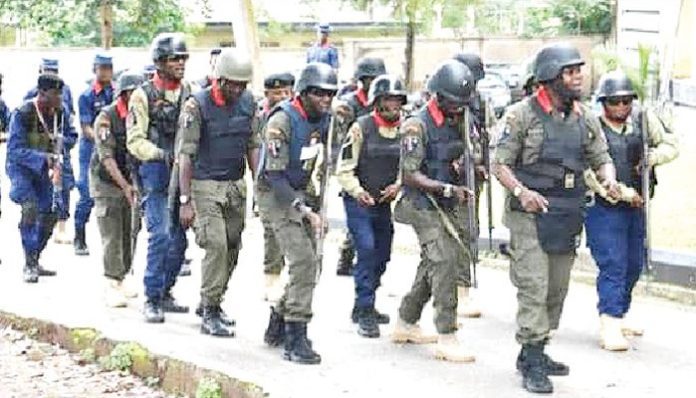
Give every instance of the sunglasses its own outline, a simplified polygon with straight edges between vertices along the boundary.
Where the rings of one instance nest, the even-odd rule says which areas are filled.
[[[189,56],[188,54],[182,54],[178,55],[174,55],[168,56],[164,59],[168,62],[175,62],[184,61],[188,60]]]
[[[633,97],[628,96],[630,97],[616,97],[608,98],[606,99],[606,103],[611,106],[616,106],[620,104],[626,105],[630,105],[633,101]]]
[[[307,90],[308,94],[316,97],[325,98],[329,98],[334,96],[336,91],[323,89],[315,88],[311,88]]]

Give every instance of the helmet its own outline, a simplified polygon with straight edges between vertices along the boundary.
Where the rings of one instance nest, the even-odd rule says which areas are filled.
[[[624,72],[617,70],[604,74],[601,78],[598,87],[599,87],[597,96],[597,100],[603,100],[608,97],[623,96],[631,96],[637,99],[637,95],[629,78]]]
[[[317,31],[320,33],[325,34],[323,33],[327,34],[331,31],[331,27],[329,23],[322,22],[317,24]]]
[[[264,81],[264,89],[272,89],[280,87],[290,87],[294,86],[295,80],[294,76],[288,72],[283,73],[277,73],[271,74],[266,77]]]
[[[112,59],[112,57],[104,54],[99,53],[95,55],[95,56],[93,64],[95,66],[113,66]]]
[[[539,81],[542,82],[553,80],[560,75],[564,67],[579,65],[584,65],[585,63],[580,54],[577,48],[567,43],[555,43],[544,47],[538,52],[535,61],[534,74]]]
[[[468,52],[456,54],[453,58],[467,66],[473,74],[475,81],[479,81],[485,77],[484,65],[480,56],[474,53]]]
[[[215,66],[213,74],[215,78],[223,78],[228,80],[243,81],[248,81],[252,80],[252,65],[251,60],[247,53],[237,48],[224,48],[221,52]]]
[[[308,63],[301,72],[294,91],[301,94],[311,87],[315,87],[321,89],[337,91],[337,76],[333,69],[327,64],[316,62]]]
[[[49,58],[42,58],[40,66],[41,71],[44,71],[49,70],[54,71],[57,73],[59,69],[59,62],[57,59]]]
[[[368,95],[368,100],[370,104],[374,104],[377,99],[383,96],[399,96],[402,100],[403,105],[407,102],[407,93],[403,81],[396,76],[384,74],[375,78],[370,87]]]
[[[137,88],[144,83],[145,79],[141,73],[137,73],[130,70],[127,70],[120,75],[117,84],[117,90],[116,94],[119,95],[124,91],[133,90]]]
[[[474,91],[474,76],[468,67],[459,61],[453,60],[448,60],[441,64],[432,75],[428,81],[428,91],[449,100],[460,102],[464,102],[468,100]]]
[[[371,77],[373,78],[387,73],[384,62],[382,58],[363,58],[358,61],[355,73],[354,74],[355,79],[360,80],[365,77]]]
[[[160,33],[152,40],[151,48],[152,60],[155,62],[159,61],[166,57],[176,55],[188,55],[187,47],[182,33]]]

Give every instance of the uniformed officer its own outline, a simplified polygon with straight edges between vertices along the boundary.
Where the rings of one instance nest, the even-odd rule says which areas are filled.
[[[147,230],[149,234],[147,261],[144,279],[146,300],[144,314],[146,322],[164,322],[164,312],[188,312],[188,307],[178,304],[171,293],[183,261],[187,243],[185,233],[179,222],[177,200],[169,200],[168,192],[173,164],[176,135],[180,110],[191,92],[190,84],[183,80],[188,53],[182,33],[160,33],[153,41],[151,47],[152,58],[158,70],[152,79],[134,91],[129,102],[129,113],[127,119],[127,150],[141,163],[139,171],[143,192],[143,203]]]
[[[383,59],[379,58],[363,58],[358,61],[354,77],[359,84],[355,91],[351,92],[343,97],[333,105],[336,116],[337,137],[336,144],[342,143],[349,127],[360,117],[369,114],[373,108],[369,103],[368,99],[368,95],[372,82],[376,77],[387,73]],[[337,275],[347,276],[353,273],[355,250],[351,235],[347,232],[339,250],[339,261],[337,267]],[[357,321],[356,315],[353,320]]]
[[[11,121],[7,152],[6,169],[11,182],[10,199],[22,207],[22,214],[19,226],[25,256],[24,281],[30,283],[37,283],[39,276],[54,276],[55,272],[42,269],[39,264],[39,258],[49,239],[61,208],[66,207],[61,191],[63,182],[62,174],[67,171],[66,154],[75,144],[77,138],[69,111],[62,102],[63,81],[57,75],[40,75],[38,79],[38,94],[14,111]]]
[[[469,216],[466,205],[467,200],[474,200],[474,192],[466,187],[467,177],[473,170],[473,152],[470,140],[469,108],[474,92],[474,76],[466,65],[455,60],[448,60],[439,66],[428,82],[428,90],[434,95],[425,107],[402,124],[402,161],[404,192],[396,207],[396,220],[412,225],[418,238],[421,250],[421,260],[411,290],[403,297],[399,310],[399,318],[392,338],[393,342],[434,343],[434,336],[422,335],[418,323],[424,306],[432,296],[435,313],[435,324],[438,334],[435,358],[458,362],[473,362],[474,358],[457,339],[457,280],[461,272],[459,264],[464,260],[467,250]]]
[[[128,105],[132,92],[144,82],[143,74],[127,71],[119,75],[116,101],[101,110],[94,123],[95,150],[90,163],[90,194],[94,198],[97,221],[102,241],[104,274],[106,281],[105,303],[111,307],[126,307],[127,299],[137,296],[123,283],[132,266],[134,249],[133,247],[132,224],[140,220],[133,220],[131,208],[138,205],[137,185],[133,180],[133,164],[126,147],[126,118],[128,114]]]
[[[570,272],[583,222],[585,187],[582,171],[588,166],[596,171],[600,181],[613,197],[617,196],[615,172],[601,127],[589,109],[580,103],[583,76],[581,68],[584,62],[576,48],[566,43],[553,43],[541,49],[536,57],[534,74],[542,86],[536,93],[511,107],[506,114],[506,125],[497,148],[493,165],[494,174],[508,191],[503,222],[510,229],[511,279],[518,291],[517,333],[516,338],[522,347],[517,359],[517,368],[522,372],[524,388],[531,392],[549,393],[554,390],[548,375],[567,375],[570,371],[566,365],[552,360],[543,350],[549,339],[549,331],[558,327],[565,297],[568,289]]]
[[[271,301],[276,301],[280,296],[280,273],[285,265],[285,261],[269,220],[266,218],[261,210],[260,214],[264,232],[264,264],[265,286],[265,299]],[[271,111],[280,103],[291,97],[295,79],[291,73],[277,73],[267,76],[264,82],[264,90],[265,98],[260,101],[259,106],[259,116],[260,122],[259,131],[262,131],[267,121]]]
[[[367,100],[374,110],[370,114],[359,117],[352,125],[343,143],[339,157],[336,174],[344,193],[343,198],[350,234],[354,236],[358,259],[354,274],[356,296],[353,313],[359,325],[358,332],[361,336],[373,338],[380,335],[378,322],[389,323],[389,317],[384,314],[379,314],[375,308],[376,291],[380,284],[380,280],[390,259],[394,229],[392,221],[391,203],[399,192],[400,184],[398,177],[400,154],[400,139],[398,132],[401,120],[401,107],[408,101],[404,83],[397,77],[389,75],[380,75],[372,83]]]
[[[70,195],[70,191],[75,187],[75,182],[70,153],[66,153],[64,172],[61,191],[63,196],[62,202],[68,204],[58,209],[58,218],[54,242],[61,244],[70,244],[72,242],[65,229],[65,224],[70,215],[69,211]],[[57,59],[49,58],[42,58],[39,68],[39,75],[44,74],[55,75],[59,75],[59,63]],[[69,111],[69,115],[74,115],[74,107],[72,94],[70,89],[67,84],[63,84],[62,97],[63,104]],[[34,87],[25,94],[24,101],[29,100],[37,96],[38,88]]]
[[[86,240],[85,226],[89,219],[94,202],[90,195],[89,184],[89,166],[94,148],[95,134],[93,129],[94,121],[102,108],[112,103],[114,94],[112,81],[113,75],[113,65],[111,56],[96,54],[93,63],[94,78],[90,86],[79,96],[78,104],[80,124],[82,131],[79,141],[79,177],[77,183],[79,197],[75,212],[75,232],[74,247],[76,255],[90,255]]]
[[[247,84],[252,78],[252,67],[250,58],[238,49],[227,48],[219,55],[214,74],[215,79],[210,87],[199,92],[187,100],[180,121],[181,144],[178,150],[178,157],[180,165],[180,220],[183,228],[194,226],[197,244],[206,251],[202,264],[201,305],[203,322],[201,328],[202,333],[217,336],[231,337],[235,334],[229,327],[234,326],[234,322],[224,316],[220,307],[231,275],[237,264],[245,222],[246,204],[246,186],[244,175],[247,160],[252,171],[257,169],[260,142],[254,129],[256,122],[256,107],[251,92],[246,89]]]
[[[259,198],[260,208],[269,219],[289,267],[289,281],[277,306],[277,311],[272,309],[266,340],[269,344],[285,342],[284,358],[298,363],[315,364],[320,363],[321,358],[313,349],[307,337],[307,325],[312,317],[312,299],[317,279],[318,257],[315,251],[315,238],[324,226],[324,221],[319,214],[318,198],[321,193],[317,185],[310,185],[310,180],[317,181],[314,177],[325,166],[331,110],[330,105],[337,89],[337,78],[332,68],[323,63],[309,63],[302,71],[295,87],[296,96],[291,100],[282,102],[272,113],[265,128],[264,136],[266,156],[262,174],[259,180]],[[273,339],[269,340],[269,334],[272,330],[280,332]],[[277,328],[284,324],[284,329]]]
[[[631,82],[622,71],[614,71],[606,74],[601,78],[597,97],[604,110],[599,119],[607,141],[617,172],[621,197],[618,201],[608,196],[602,186],[596,183],[594,172],[587,170],[587,184],[594,192],[594,203],[588,209],[585,223],[587,230],[587,241],[599,270],[597,279],[598,307],[601,322],[600,343],[603,348],[612,351],[624,351],[630,348],[629,341],[623,336],[642,335],[642,328],[632,325],[627,317],[630,308],[632,291],[645,264],[644,240],[646,223],[643,210],[645,194],[652,196],[654,186],[650,186],[650,192],[643,193],[641,181],[641,167],[643,159],[643,140],[647,135],[649,148],[648,161],[652,173],[653,167],[670,162],[678,156],[677,141],[674,134],[667,133],[660,119],[650,109],[641,109],[633,103],[637,96]],[[646,135],[642,134],[646,126],[648,130]]]
[[[216,60],[217,60],[221,52],[222,48],[214,48],[210,50],[209,63],[209,73],[204,77],[200,79],[195,82],[199,89],[205,89],[210,87],[215,79],[214,77]]]
[[[154,64],[149,64],[145,66],[143,70],[143,74],[145,81],[147,81],[151,80],[154,76],[156,72],[156,68]]]
[[[335,73],[338,73],[339,61],[338,50],[333,45],[329,43],[329,34],[331,30],[331,26],[327,23],[319,23],[317,26],[317,35],[318,39],[317,42],[307,49],[306,56],[306,62],[308,63],[317,62],[324,63],[332,67]]]

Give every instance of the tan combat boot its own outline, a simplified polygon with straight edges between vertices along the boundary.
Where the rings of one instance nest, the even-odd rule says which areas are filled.
[[[622,318],[621,329],[623,335],[627,337],[636,336],[643,336],[644,332],[644,328],[637,323],[634,317],[627,313],[628,314],[624,314],[624,318]]]
[[[600,330],[600,346],[605,349],[611,351],[627,351],[630,347],[629,342],[626,340],[621,331],[621,324],[622,320],[619,318],[613,317],[606,314],[600,314],[600,321],[601,325]]]
[[[469,363],[475,361],[475,357],[461,345],[455,333],[451,333],[449,334],[440,334],[434,353],[436,359],[437,359],[460,363]]]
[[[279,289],[280,279],[280,275],[270,274],[264,274],[265,279],[264,300],[270,302],[277,302],[280,298],[282,294]]]
[[[474,299],[470,296],[468,287],[461,287],[461,286],[457,288],[458,294],[458,315],[463,316],[469,318],[478,318],[481,316],[481,312],[476,304]]]
[[[410,324],[398,317],[395,328],[391,336],[392,342],[397,343],[429,344],[437,342],[439,338],[435,335],[424,335],[418,324]]]
[[[62,220],[59,220],[56,225],[54,237],[54,243],[61,244],[72,244],[73,242],[71,238],[67,235],[66,230],[66,221]]]
[[[107,306],[113,308],[121,308],[127,306],[127,300],[121,291],[121,282],[116,280],[107,279],[105,291],[105,301]]]

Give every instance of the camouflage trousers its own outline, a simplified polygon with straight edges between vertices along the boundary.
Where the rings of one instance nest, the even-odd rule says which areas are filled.
[[[226,292],[230,278],[237,264],[240,250],[242,246],[241,237],[245,224],[246,200],[246,184],[244,179],[233,181],[193,180],[191,188],[192,200],[196,216],[194,223],[194,230],[197,244],[206,252],[202,262],[201,303],[205,306],[216,306],[220,304]]]
[[[510,249],[511,262],[510,269],[510,278],[517,291],[518,310],[516,318],[517,324],[516,340],[521,344],[535,343],[546,340],[549,334],[549,330],[558,328],[565,298],[568,291],[570,273],[575,257],[575,253],[556,255],[546,253],[541,247],[538,237],[534,215],[515,211],[508,211],[505,215],[504,222],[511,232]]]
[[[95,197],[95,210],[103,248],[103,259],[104,275],[108,278],[122,281],[131,269],[133,258],[131,234],[132,217],[131,212],[131,208],[126,198],[122,197]]]
[[[415,323],[420,319],[423,307],[433,297],[434,321],[438,333],[451,333],[457,330],[457,286],[470,280],[468,266],[469,253],[447,230],[441,217],[435,210],[417,209],[409,198],[402,197],[396,206],[395,215],[398,222],[405,222],[412,226],[417,236],[421,250],[419,263],[415,279],[409,292],[403,297],[399,310],[400,318],[407,322]],[[463,227],[466,223],[466,212],[462,206],[451,210],[445,210],[446,215],[455,227],[462,242],[467,242],[467,236]]]
[[[261,220],[263,228],[264,244],[264,273],[266,274],[279,275],[285,265],[284,257],[272,228],[271,222],[267,218],[262,215]]]

